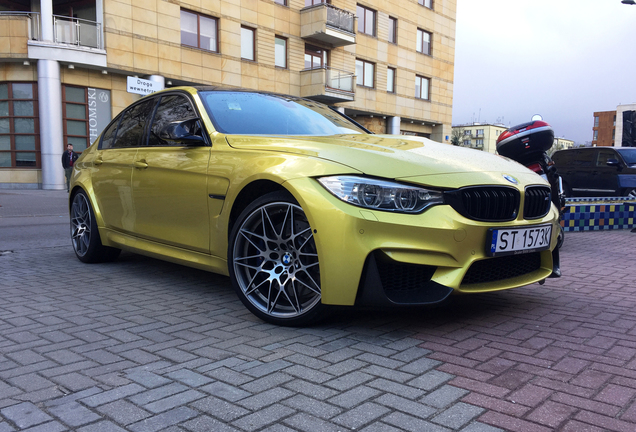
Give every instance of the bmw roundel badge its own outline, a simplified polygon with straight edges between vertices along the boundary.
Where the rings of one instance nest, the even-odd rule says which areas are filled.
[[[519,183],[517,179],[516,178],[512,176],[507,174],[503,174],[503,177],[507,180],[513,184],[517,185]]]

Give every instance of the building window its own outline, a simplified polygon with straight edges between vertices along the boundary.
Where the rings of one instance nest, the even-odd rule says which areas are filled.
[[[287,39],[279,36],[275,36],[275,66],[283,68],[287,68]]]
[[[392,17],[389,17],[388,42],[393,43],[397,43],[397,19]]]
[[[613,118],[613,126],[616,126],[616,115],[614,115]]]
[[[471,141],[469,140],[465,140],[464,139],[463,144],[465,147],[469,147],[471,145]]]
[[[476,136],[483,136],[484,134],[484,129],[477,129],[476,132]]]
[[[415,85],[415,97],[421,99],[429,100],[429,95],[430,79],[420,76],[416,76]]]
[[[482,139],[476,139],[475,143],[477,148],[483,148],[484,142],[484,140]]]
[[[0,83],[0,168],[7,168],[20,167],[33,168],[40,167],[40,151],[37,94],[37,84],[29,82],[21,82],[19,83]]]
[[[328,64],[328,50],[318,47],[312,45],[306,44],[305,47],[305,69],[312,69],[326,67]]]
[[[372,36],[376,36],[376,11],[373,10],[360,5],[357,5],[358,32],[367,34]]]
[[[598,127],[599,125],[599,118],[600,117],[596,116],[594,118],[594,127]]]
[[[431,41],[432,37],[431,33],[417,28],[417,46],[416,50],[421,53],[431,55]]]
[[[274,0],[275,2],[275,3],[285,6],[287,6],[287,0]]]
[[[255,59],[255,30],[251,28],[247,27],[241,27],[241,58],[254,61]]]
[[[181,10],[181,44],[216,52],[218,52],[218,20],[215,18],[184,10]]]
[[[418,0],[418,2],[419,4],[424,6],[430,9],[434,8],[433,7],[433,0]]]
[[[311,6],[324,3],[329,3],[329,1],[325,0],[305,0],[305,6]]]
[[[362,60],[356,59],[356,84],[362,86],[373,88],[374,86],[375,64]]]
[[[64,85],[62,93],[63,115],[64,145],[72,144],[75,151],[80,152],[84,151],[90,144],[88,108],[86,88],[69,86]]]
[[[396,69],[391,67],[388,67],[387,72],[387,92],[394,93],[395,93]]]
[[[598,132],[596,129],[594,132],[593,141],[597,141],[598,139]]]

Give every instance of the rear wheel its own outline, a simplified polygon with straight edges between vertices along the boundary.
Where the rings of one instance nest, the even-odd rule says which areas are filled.
[[[636,188],[628,188],[623,190],[622,196],[627,197],[631,199],[636,199]]]
[[[231,233],[228,251],[228,265],[232,283],[240,299],[250,311],[263,320],[274,324],[294,326],[309,324],[324,316],[325,307],[321,302],[321,293],[319,260],[314,239],[314,233],[303,210],[287,192],[274,192],[261,197],[246,208],[239,217]]]
[[[79,260],[86,263],[93,263],[111,261],[117,258],[121,251],[120,249],[103,246],[98,231],[94,213],[91,205],[84,191],[80,191],[75,194],[72,201],[70,216],[71,216],[71,239],[74,250]]]

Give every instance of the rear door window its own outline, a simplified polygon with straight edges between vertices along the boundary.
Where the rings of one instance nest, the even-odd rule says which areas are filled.
[[[142,140],[147,122],[157,101],[157,98],[153,98],[128,108],[124,113],[121,121],[117,130],[115,140],[112,147],[117,148],[126,148],[137,147],[143,145]]]
[[[580,151],[574,161],[575,168],[591,167],[595,165],[595,159],[596,153],[588,151]]]

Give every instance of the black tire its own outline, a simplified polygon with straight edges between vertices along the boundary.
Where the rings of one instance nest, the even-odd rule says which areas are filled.
[[[560,226],[559,229],[560,230],[557,239],[557,248],[559,248],[559,249],[563,246],[564,242],[564,238],[565,234],[564,228]]]
[[[301,326],[314,323],[325,316],[327,309],[321,302],[320,269],[313,231],[302,209],[289,193],[282,191],[267,194],[251,203],[239,216],[230,235],[228,249],[228,266],[232,285],[243,304],[256,316],[269,323],[287,326]]]
[[[631,199],[636,199],[636,188],[626,188],[628,189],[624,189],[621,195],[621,196],[630,198]]]
[[[120,249],[108,247],[102,245],[93,209],[87,196],[84,191],[79,191],[73,196],[70,213],[71,221],[70,225],[71,235],[71,241],[76,255],[81,262],[88,263],[109,262],[117,258],[121,251]]]

